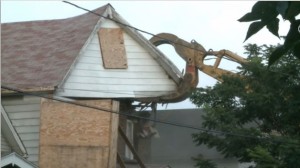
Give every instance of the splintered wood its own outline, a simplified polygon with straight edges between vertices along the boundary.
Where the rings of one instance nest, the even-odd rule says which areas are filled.
[[[111,145],[117,145],[112,143],[111,140],[112,136],[118,136],[112,130],[112,125],[115,114],[107,112],[89,108],[77,106],[70,104],[43,99],[41,109],[40,145],[40,150],[39,167],[43,168],[50,167],[68,167],[72,168],[87,167],[115,167],[110,163],[110,159],[116,160],[116,156],[110,156]],[[110,110],[113,108],[113,102],[110,100],[88,100],[86,101],[77,101],[77,102]]]
[[[108,69],[125,69],[128,67],[126,53],[124,43],[123,34],[122,29],[118,28],[101,28],[98,32],[98,34],[100,46],[102,57],[104,67]]]

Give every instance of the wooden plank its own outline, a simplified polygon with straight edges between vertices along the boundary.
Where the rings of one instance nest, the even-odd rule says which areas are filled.
[[[111,126],[110,133],[110,144],[109,151],[110,149],[109,162],[109,168],[115,168],[116,166],[117,154],[117,150],[118,142],[117,144],[118,137],[118,133],[119,119],[119,115],[115,113],[111,113],[111,119],[110,128]],[[118,101],[112,101],[112,111],[115,112],[119,112],[119,108],[120,104]]]
[[[125,164],[121,157],[119,153],[117,153],[117,162],[119,163],[120,167],[121,168],[126,168]]]
[[[99,39],[101,51],[101,54],[103,58],[103,63],[105,68],[112,69],[114,68],[125,69],[128,67],[124,42],[122,29],[118,28],[101,28],[98,32]]]
[[[119,134],[124,140],[126,144],[127,145],[134,156],[134,157],[137,161],[140,167],[142,168],[146,168],[144,164],[138,155],[136,151],[131,143],[124,132],[123,131],[121,127],[119,125],[118,130]]]

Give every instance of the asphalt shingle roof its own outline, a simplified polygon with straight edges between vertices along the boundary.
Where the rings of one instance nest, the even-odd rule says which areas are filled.
[[[7,86],[14,87],[19,89],[40,91],[48,88],[51,90],[61,82],[81,49],[92,32],[100,17],[91,13],[87,13],[82,15],[70,18],[57,20],[38,21],[7,23],[1,24],[1,77],[2,79],[1,84]],[[109,4],[108,4],[93,11],[99,14],[103,14]]]

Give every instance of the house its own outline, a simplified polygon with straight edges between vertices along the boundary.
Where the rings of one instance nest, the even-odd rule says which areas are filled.
[[[151,142],[149,145],[150,147],[148,156],[145,161],[154,164],[165,164],[169,165],[173,168],[193,168],[196,163],[192,158],[198,157],[198,154],[202,154],[204,158],[209,159],[216,163],[218,168],[245,168],[251,166],[251,163],[239,163],[238,159],[234,158],[226,158],[221,154],[214,148],[209,148],[204,145],[198,146],[193,142],[192,135],[194,133],[198,133],[199,131],[195,129],[186,128],[182,127],[177,127],[170,125],[160,123],[156,123],[155,126],[159,134],[159,138],[152,138]],[[202,117],[205,112],[201,109],[175,109],[171,110],[161,110],[157,111],[157,120],[170,122],[175,123],[179,123],[182,125],[188,125],[192,127],[198,128],[202,128],[203,119]]]
[[[182,89],[186,80],[173,63],[135,29],[120,16],[111,5],[107,4],[89,13],[69,18],[57,20],[33,21],[1,24],[1,86],[1,154],[2,158],[1,167],[15,165],[19,167],[107,167],[114,168],[117,164],[117,159],[132,158],[132,150],[128,149],[128,145],[120,145],[118,129],[120,124],[126,135],[125,139],[133,140],[132,136],[133,123],[140,122],[136,118],[132,120],[131,114],[136,113],[135,108],[150,105],[154,107],[155,103],[180,101],[186,98],[188,89]],[[121,148],[119,153],[117,147]]]

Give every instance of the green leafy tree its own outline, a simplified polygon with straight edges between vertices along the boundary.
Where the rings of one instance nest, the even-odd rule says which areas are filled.
[[[295,57],[292,52],[288,52],[285,56],[270,67],[267,64],[267,59],[277,46],[269,46],[265,45],[259,46],[248,43],[245,47],[249,62],[239,68],[239,76],[223,76],[223,82],[211,87],[197,89],[191,96],[191,101],[206,112],[203,116],[204,121],[202,127],[214,131],[200,132],[193,135],[194,142],[198,145],[204,144],[211,148],[214,147],[226,157],[233,157],[238,158],[240,162],[251,162],[255,164],[251,167],[290,168],[300,167],[300,73],[300,60]],[[196,159],[197,167],[216,167],[211,162],[202,157]]]
[[[253,35],[260,31],[265,25],[271,33],[279,38],[278,29],[279,31],[279,21],[278,16],[281,15],[283,19],[288,21],[291,23],[289,31],[286,36],[284,44],[282,46],[278,46],[272,53],[269,58],[269,65],[271,65],[275,62],[281,57],[288,52],[293,52],[294,55],[300,59],[300,19],[295,19],[300,13],[300,2],[294,1],[260,1],[255,3],[251,11],[239,19],[240,22],[252,22],[249,27],[246,36],[245,41]]]

